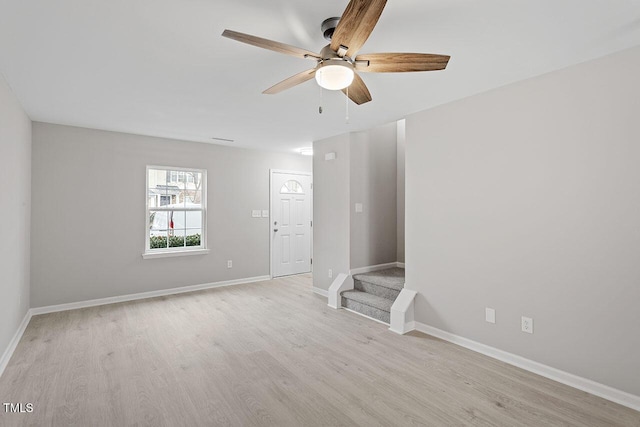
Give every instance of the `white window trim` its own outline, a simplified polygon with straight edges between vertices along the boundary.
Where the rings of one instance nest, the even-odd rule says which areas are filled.
[[[207,173],[206,169],[188,168],[151,165],[147,165],[146,169],[145,186],[145,243],[144,250],[142,254],[143,259],[149,259],[170,257],[208,254],[209,252],[207,241]],[[202,211],[202,216],[201,245],[196,247],[186,247],[159,249],[149,250],[150,242],[149,203],[148,193],[149,189],[149,169],[172,171],[199,172],[202,176],[201,197],[203,207],[200,209],[193,209],[185,208],[184,211]],[[151,208],[155,211],[163,211],[176,210],[171,208],[158,207]]]
[[[210,253],[210,249],[202,249],[200,248],[196,249],[174,250],[168,250],[171,249],[176,249],[174,248],[170,248],[165,251],[159,250],[152,252],[146,252],[141,255],[145,259],[163,258],[170,257],[174,257],[196,255],[204,255]]]

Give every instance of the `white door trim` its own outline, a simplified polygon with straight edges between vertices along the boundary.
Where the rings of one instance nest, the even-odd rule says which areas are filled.
[[[313,177],[311,172],[296,171],[277,169],[270,169],[269,178],[269,225],[268,229],[270,246],[269,247],[269,275],[272,280],[273,278],[273,251],[274,237],[272,231],[273,223],[272,225],[273,199],[273,175],[278,173],[282,174],[286,174],[307,176],[311,178],[310,201],[310,218],[313,223]],[[310,239],[310,259],[313,260],[313,225],[310,231],[311,232]],[[313,271],[313,266],[311,263],[311,271]]]

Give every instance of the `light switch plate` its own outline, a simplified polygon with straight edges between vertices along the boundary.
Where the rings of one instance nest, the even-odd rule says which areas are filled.
[[[325,161],[335,160],[336,158],[336,154],[335,152],[325,153]]]
[[[264,218],[268,218],[269,216],[269,210],[262,210],[262,217]]]
[[[252,210],[252,217],[255,218],[260,218],[261,216],[261,211],[259,210]]]
[[[363,204],[361,203],[356,203],[355,206],[355,212],[358,213],[362,213],[363,211]]]

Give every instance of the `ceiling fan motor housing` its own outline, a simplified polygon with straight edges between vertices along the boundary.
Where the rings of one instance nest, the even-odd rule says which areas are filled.
[[[340,19],[339,17],[333,17],[324,20],[321,25],[321,29],[323,36],[326,40],[331,41],[334,31],[337,26]]]
[[[354,65],[354,61],[351,57],[345,56],[341,56],[336,52],[332,50],[330,45],[326,45],[320,52],[320,57],[322,61],[335,60],[344,61]]]

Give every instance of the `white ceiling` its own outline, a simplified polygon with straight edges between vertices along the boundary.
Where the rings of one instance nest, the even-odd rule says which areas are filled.
[[[350,124],[345,123],[345,98],[341,93],[324,91],[324,114],[318,115],[320,91],[314,80],[277,95],[261,95],[262,91],[280,80],[313,66],[311,62],[242,44],[219,36],[227,28],[318,51],[327,43],[320,34],[319,25],[327,17],[341,15],[348,0],[28,0],[0,0],[0,69],[32,120],[211,143],[211,137],[234,139],[237,146],[283,150],[291,150],[310,145],[311,141],[350,131],[366,129],[444,103],[640,44],[640,0],[389,0],[377,27],[360,53],[404,51],[446,54],[453,56],[446,71],[426,73],[384,74],[363,74],[374,100],[362,106],[349,105]]]

